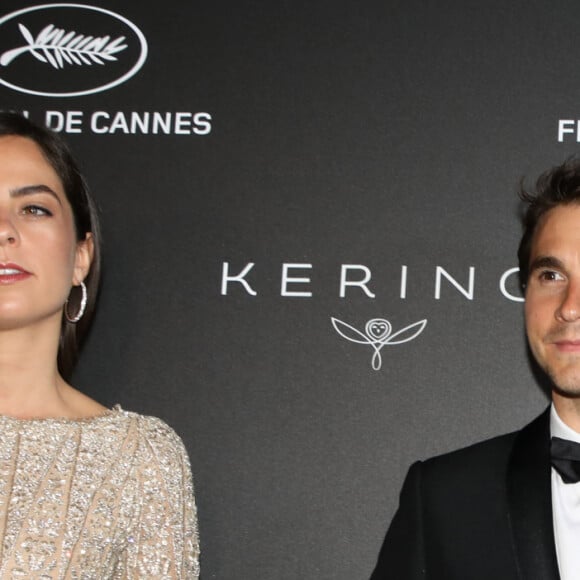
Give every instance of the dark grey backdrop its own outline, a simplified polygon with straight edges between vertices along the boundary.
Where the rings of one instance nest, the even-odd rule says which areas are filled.
[[[350,580],[369,576],[409,462],[524,425],[547,403],[530,370],[522,328],[521,304],[501,294],[501,275],[513,266],[520,229],[514,191],[521,175],[532,176],[578,151],[575,132],[558,139],[559,121],[580,119],[579,37],[580,6],[576,1],[388,2],[106,2],[92,4],[114,10],[138,26],[148,40],[149,56],[140,72],[125,83],[101,93],[69,98],[33,96],[0,86],[0,106],[28,110],[32,118],[43,119],[46,111],[78,111],[85,115],[81,133],[67,135],[101,204],[105,237],[105,279],[98,318],[75,378],[76,385],[103,402],[162,417],[183,436],[193,464],[201,530],[203,578],[226,580]],[[94,112],[206,112],[211,118],[209,134],[94,134],[87,121]],[[350,342],[334,331],[332,316],[362,331],[370,318],[388,319],[395,331],[426,318],[426,329],[412,341],[382,348],[382,369],[371,369],[372,346]],[[41,68],[56,86],[75,81],[71,65],[56,71],[25,53],[13,61],[32,87]],[[341,266],[364,265],[373,275],[367,285],[375,298],[352,286],[340,297]],[[282,296],[282,264],[310,264],[287,274],[311,282],[286,284],[289,291],[312,292],[312,296]],[[221,293],[224,261],[235,275],[254,262],[246,278],[256,296],[234,281]],[[474,274],[471,300],[443,276],[438,300],[435,291],[438,267],[467,289],[470,267]],[[93,35],[108,26],[86,11],[86,23],[62,25]],[[17,46],[15,22],[1,28],[0,53]],[[45,12],[29,25],[38,33],[42,22],[57,24],[55,13]],[[3,0],[3,15],[24,7],[20,0]],[[407,266],[406,298],[400,298],[401,266]],[[518,294],[513,276],[507,291]]]

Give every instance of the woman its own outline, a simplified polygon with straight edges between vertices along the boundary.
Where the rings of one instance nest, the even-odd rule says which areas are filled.
[[[100,257],[100,235],[95,207],[75,162],[60,137],[16,114],[0,113],[0,578],[81,578],[88,579],[197,578],[199,574],[196,514],[189,461],[180,438],[161,420],[115,409],[109,410],[67,384],[76,359],[77,349],[90,324],[99,283]]]

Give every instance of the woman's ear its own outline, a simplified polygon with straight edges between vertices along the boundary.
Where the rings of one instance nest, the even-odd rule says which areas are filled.
[[[91,233],[87,232],[84,240],[78,241],[76,251],[72,285],[78,286],[85,279],[90,269],[92,263],[94,252],[94,241]]]

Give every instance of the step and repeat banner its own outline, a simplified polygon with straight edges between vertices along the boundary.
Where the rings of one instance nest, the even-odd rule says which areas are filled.
[[[548,403],[530,362],[524,337],[516,255],[520,232],[517,185],[579,151],[580,135],[579,3],[575,2],[373,2],[335,1],[149,2],[33,3],[5,0],[0,5],[0,109],[17,110],[63,134],[79,158],[101,208],[105,241],[105,276],[97,319],[75,376],[75,385],[101,402],[162,417],[182,435],[192,460],[200,522],[203,578],[225,580],[349,580],[369,577],[410,462],[523,426]]]

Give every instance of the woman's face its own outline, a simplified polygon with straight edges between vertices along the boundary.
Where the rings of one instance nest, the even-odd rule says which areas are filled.
[[[58,176],[34,141],[18,136],[1,136],[0,141],[0,330],[53,321],[60,328],[62,309],[72,285],[78,285],[88,273],[92,255],[92,241],[89,233],[84,241],[77,242],[72,211]]]

